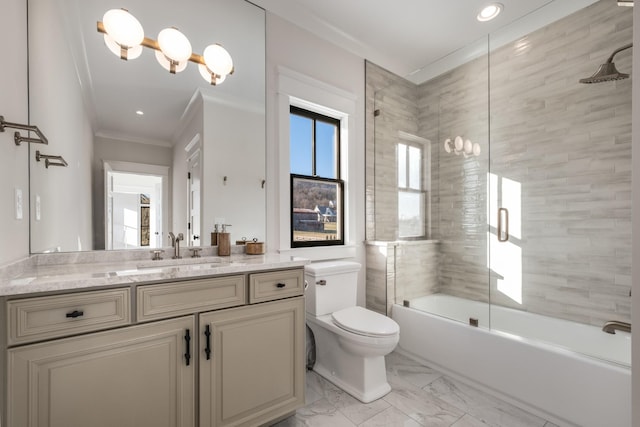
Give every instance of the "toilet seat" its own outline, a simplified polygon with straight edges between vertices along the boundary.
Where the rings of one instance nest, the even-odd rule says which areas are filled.
[[[399,327],[397,323],[391,319],[385,316],[359,306],[354,306],[334,312],[331,317],[335,325],[345,330],[362,336],[379,337],[386,337],[396,335],[399,331]]]

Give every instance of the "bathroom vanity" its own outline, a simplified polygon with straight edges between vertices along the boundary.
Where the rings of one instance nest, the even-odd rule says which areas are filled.
[[[2,391],[4,426],[132,426],[256,426],[270,423],[291,413],[304,404],[304,354],[305,320],[303,260],[293,261],[284,257],[268,256],[233,256],[228,261],[156,266],[147,262],[95,263],[30,267],[12,279],[3,279],[0,285],[1,314],[6,323],[2,331],[2,362],[5,387]]]

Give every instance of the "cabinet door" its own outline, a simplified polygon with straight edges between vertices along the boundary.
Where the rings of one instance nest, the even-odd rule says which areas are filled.
[[[191,358],[187,367],[186,358],[194,353],[194,316],[181,318],[125,328],[14,348],[8,351],[8,425],[31,427],[163,427],[194,426],[195,359]],[[184,338],[189,330],[189,340]]]
[[[200,426],[252,426],[262,424],[293,411],[304,404],[304,340],[305,336],[304,297],[299,297],[273,302],[253,305],[200,315]],[[211,351],[207,357],[207,345]],[[208,338],[207,331],[211,334]]]

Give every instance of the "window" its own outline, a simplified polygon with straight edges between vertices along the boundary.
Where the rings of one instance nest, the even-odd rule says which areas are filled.
[[[406,143],[397,143],[397,149],[398,191],[398,229],[400,238],[415,238],[426,236],[425,228],[425,198],[423,172],[423,146]]]
[[[296,107],[290,106],[290,165],[291,187],[291,247],[323,246],[344,244],[343,231],[343,208],[344,204],[343,193],[344,183],[340,178],[340,120]]]

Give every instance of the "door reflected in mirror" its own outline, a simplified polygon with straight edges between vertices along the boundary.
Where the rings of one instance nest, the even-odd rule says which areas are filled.
[[[69,167],[46,168],[35,160],[35,148],[30,153],[31,253],[134,248],[151,248],[169,245],[168,232],[184,233],[192,247],[212,243],[205,238],[218,220],[231,225],[232,240],[265,238],[265,191],[262,184],[265,177],[265,11],[243,0],[189,0],[181,2],[138,0],[127,0],[126,4],[93,0],[29,0],[29,94],[30,123],[38,125],[49,138],[48,152],[65,157]],[[107,10],[126,7],[140,22],[147,38],[157,40],[160,30],[175,26],[187,37],[195,54],[202,55],[207,46],[218,43],[233,57],[234,72],[220,84],[212,85],[203,79],[198,64],[189,62],[183,71],[173,74],[159,66],[154,49],[144,49],[137,59],[122,60],[105,45],[104,35],[96,29]]]
[[[168,167],[164,168],[160,166],[152,167],[148,165],[122,162],[110,162],[104,161],[105,224],[105,249],[112,249],[161,248],[164,244],[162,237],[168,233],[167,228],[168,206],[167,202],[168,188]]]

